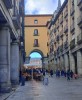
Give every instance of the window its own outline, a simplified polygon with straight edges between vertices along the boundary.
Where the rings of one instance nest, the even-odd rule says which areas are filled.
[[[35,29],[34,32],[34,36],[38,36],[38,29]]]
[[[34,20],[34,24],[37,24],[38,22],[38,20]]]
[[[35,39],[34,42],[34,47],[38,47],[38,39]]]

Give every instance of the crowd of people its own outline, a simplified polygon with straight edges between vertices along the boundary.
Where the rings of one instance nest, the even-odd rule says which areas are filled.
[[[58,77],[63,76],[67,78],[67,80],[73,79],[73,78],[77,79],[78,77],[79,76],[72,71],[73,70],[68,69],[67,71],[63,70],[61,70],[57,69],[56,72],[56,77]]]
[[[64,77],[68,80],[75,78],[76,80],[78,77],[78,75],[74,73],[73,72],[72,70],[68,69],[67,71],[63,70],[61,70],[57,69],[55,72],[51,69],[52,70],[41,69],[39,70],[40,69],[34,70],[33,71],[34,75],[33,73],[34,77],[34,79],[41,81],[42,81],[42,80],[37,78],[41,78],[40,76],[44,76],[43,77],[43,84],[45,83],[47,86],[49,82],[48,78],[49,76],[52,77],[53,77],[54,73],[55,74],[57,78]],[[25,73],[22,73],[21,75],[20,82],[23,87],[25,84],[26,78],[27,80]],[[32,73],[31,68],[30,70],[26,70],[26,73],[29,73],[30,77]],[[39,76],[40,77],[36,77],[37,74],[41,75]],[[46,77],[47,75],[48,77]],[[35,76],[35,74],[36,74],[36,75]]]

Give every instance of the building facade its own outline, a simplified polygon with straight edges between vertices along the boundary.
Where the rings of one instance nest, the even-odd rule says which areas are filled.
[[[11,91],[11,89],[13,85],[17,85],[19,82],[19,74],[20,66],[23,64],[24,60],[24,54],[25,56],[24,47],[24,29],[23,31],[24,27],[24,23],[23,19],[24,15],[24,0],[0,0],[0,92],[7,92]]]
[[[42,58],[45,59],[43,58],[47,59],[47,51],[48,53],[47,44],[48,41],[47,36],[47,28],[46,24],[48,20],[53,16],[51,15],[26,15],[25,18],[25,46],[26,56],[26,60],[27,62],[25,63],[28,63],[28,59],[31,53],[34,52],[39,52],[37,53],[41,54]]]
[[[55,15],[50,22],[49,21],[47,25],[48,29],[48,41],[47,45],[48,49],[48,61],[49,67],[55,70],[58,69],[65,69],[65,70],[69,69],[73,70],[74,73],[79,73],[77,74],[82,75],[82,0],[65,0],[63,4],[60,8],[58,12]]]

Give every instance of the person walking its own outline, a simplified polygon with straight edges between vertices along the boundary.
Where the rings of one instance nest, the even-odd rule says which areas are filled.
[[[53,77],[53,70],[50,70],[50,76]]]
[[[21,78],[21,86],[24,86],[25,84],[25,75],[26,74],[22,73]]]
[[[48,75],[45,75],[43,79],[43,85],[48,85],[49,83]]]
[[[68,69],[67,72],[67,80],[70,80],[70,69]]]
[[[73,79],[73,75],[74,75],[73,71],[71,69],[70,74],[71,79]]]

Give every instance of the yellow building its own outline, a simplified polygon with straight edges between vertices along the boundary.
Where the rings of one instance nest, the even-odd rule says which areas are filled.
[[[24,19],[25,23],[25,47],[26,55],[27,59],[32,52],[36,52],[40,53],[43,58],[46,58],[47,56],[48,49],[47,48],[47,44],[48,40],[47,35],[47,24],[46,26],[47,21],[51,19],[52,15],[25,15],[25,21]]]

